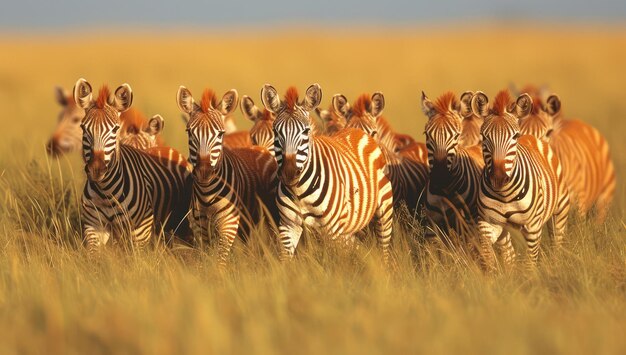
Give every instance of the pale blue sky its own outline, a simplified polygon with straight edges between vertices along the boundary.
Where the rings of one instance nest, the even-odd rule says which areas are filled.
[[[222,1],[178,0],[161,1],[145,0],[101,0],[95,1],[81,0],[0,0],[0,30],[19,31],[59,30],[78,27],[107,27],[114,26],[156,28],[197,27],[215,28],[246,25],[266,27],[299,24],[310,26],[319,24],[326,25],[361,25],[374,24],[407,26],[424,24],[476,22],[514,19],[518,20],[622,24],[626,24],[626,0],[463,0],[451,1],[429,0],[312,0],[308,1],[260,0],[256,1],[226,0]]]

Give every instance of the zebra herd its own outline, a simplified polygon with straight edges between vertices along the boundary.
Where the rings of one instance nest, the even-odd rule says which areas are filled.
[[[483,92],[464,92],[459,98],[449,92],[432,101],[422,92],[421,107],[427,118],[424,144],[394,130],[382,115],[385,105],[384,94],[362,95],[351,105],[341,93],[333,96],[329,110],[319,109],[323,91],[317,83],[310,86],[302,99],[292,86],[283,97],[268,83],[261,89],[262,110],[246,95],[240,102],[237,90],[229,90],[220,99],[212,90],[205,90],[197,103],[189,89],[181,85],[175,98],[185,118],[190,157],[186,158],[164,144],[160,136],[165,121],[158,114],[148,120],[131,107],[134,93],[127,83],[112,92],[104,85],[96,96],[86,79],[78,80],[71,95],[57,88],[57,100],[64,108],[47,150],[54,156],[82,147],[87,178],[82,198],[82,227],[85,246],[92,254],[109,241],[116,242],[127,236],[134,246],[142,247],[162,231],[177,241],[199,246],[216,240],[218,264],[226,266],[231,248],[238,236],[246,241],[252,227],[266,217],[274,222],[283,260],[293,257],[305,227],[317,230],[330,239],[348,246],[355,244],[355,234],[372,224],[386,265],[389,261],[393,219],[402,204],[415,213],[424,210],[425,240],[450,242],[450,236],[467,234],[474,226],[478,237],[474,243],[485,269],[495,268],[495,248],[506,266],[515,260],[510,231],[518,229],[526,240],[529,264],[536,263],[542,230],[546,225],[555,245],[563,243],[571,199],[579,215],[585,215],[595,206],[598,223],[604,221],[615,190],[615,173],[606,141],[591,125],[562,117],[560,98],[529,86],[513,99],[507,89],[498,93],[491,104]],[[251,131],[236,131],[232,115],[238,107],[253,124]]]

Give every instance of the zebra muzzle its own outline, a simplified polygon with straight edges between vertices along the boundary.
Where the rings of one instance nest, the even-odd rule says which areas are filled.
[[[290,186],[295,184],[301,172],[296,163],[296,158],[295,154],[287,154],[283,159],[281,166],[279,170],[279,177],[283,183]]]
[[[98,182],[103,179],[106,172],[106,164],[104,160],[104,152],[92,152],[92,156],[86,165],[86,172],[88,177],[91,181]]]
[[[200,159],[196,165],[193,170],[193,174],[195,178],[199,181],[203,181],[208,180],[210,179],[214,172],[214,168],[211,165],[208,159]]]

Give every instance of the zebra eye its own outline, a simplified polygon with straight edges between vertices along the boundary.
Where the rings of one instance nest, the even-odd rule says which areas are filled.
[[[112,131],[113,133],[117,133],[120,127],[121,126],[117,125],[113,127]]]
[[[549,129],[546,133],[546,137],[550,137],[553,132],[553,129]]]
[[[308,135],[310,132],[310,128],[305,128],[303,132],[303,134]]]
[[[519,139],[520,135],[520,134],[518,131],[513,137],[514,141],[515,140]]]
[[[220,131],[218,134],[218,138],[222,139],[224,135],[224,131]]]

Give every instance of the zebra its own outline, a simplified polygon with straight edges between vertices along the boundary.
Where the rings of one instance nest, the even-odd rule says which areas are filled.
[[[276,116],[273,127],[275,135],[274,147],[279,177],[277,204],[280,216],[279,237],[282,244],[281,260],[287,260],[293,257],[305,225],[324,232],[333,240],[352,243],[354,234],[367,226],[375,216],[375,227],[384,262],[388,264],[393,216],[393,196],[390,182],[384,173],[385,159],[376,141],[362,131],[354,129],[344,129],[331,137],[317,136],[311,133],[312,123],[310,112],[319,105],[323,92],[318,84],[311,85],[306,91],[305,97],[301,102],[296,87],[290,87],[282,101],[273,85],[265,84],[260,93],[265,108]]]
[[[530,115],[519,121],[521,134],[530,134],[543,141],[548,142],[559,158],[563,169],[564,179],[570,193],[570,197],[580,218],[586,216],[595,204],[596,212],[596,222],[602,224],[605,219],[616,189],[616,183],[615,168],[606,139],[592,126],[579,120],[566,119],[561,116],[561,100],[556,94],[547,95],[545,102],[537,97],[533,97],[533,109]]]
[[[57,86],[55,89],[55,96],[57,101],[63,108],[58,117],[57,125],[51,137],[46,145],[47,153],[54,157],[58,157],[64,154],[80,150],[83,132],[81,126],[81,122],[85,115],[85,111],[82,107],[77,106],[72,95],[62,88]],[[164,119],[159,115],[153,116],[150,120],[146,120],[143,114],[134,108],[131,108],[121,114],[120,119],[122,123],[119,131],[117,135],[122,144],[130,145],[138,149],[144,150],[164,145],[161,135]]]
[[[426,221],[429,226],[425,232],[425,240],[432,241],[438,229],[452,228],[456,233],[461,234],[467,232],[467,227],[475,223],[478,213],[476,206],[480,183],[480,179],[484,165],[480,146],[462,147],[459,143],[463,128],[461,112],[467,111],[466,105],[468,101],[459,101],[451,91],[445,93],[433,102],[422,92],[421,104],[423,112],[428,118],[424,131],[428,156],[428,162],[430,174],[426,190],[425,206],[426,214]]]
[[[273,123],[275,118],[273,114],[266,109],[260,110],[249,96],[243,95],[241,103],[241,110],[246,118],[253,122],[253,125],[249,132],[250,139],[252,144],[266,149],[274,156],[274,138]]]
[[[507,89],[503,90],[495,97],[493,106],[490,110],[487,95],[478,91],[471,100],[472,112],[485,120],[481,130],[485,168],[481,179],[478,203],[479,217],[478,226],[480,234],[480,251],[486,268],[492,269],[494,261],[490,246],[494,244],[501,254],[505,265],[509,265],[515,257],[508,228],[519,229],[526,241],[530,265],[537,262],[542,227],[547,223],[555,244],[560,245],[563,239],[569,208],[569,199],[558,157],[553,152],[549,145],[532,136],[527,135],[521,136],[518,121],[526,118],[532,111],[532,98],[527,94],[522,94],[513,102]]]
[[[260,147],[238,148],[230,148],[222,144],[225,133],[225,117],[233,112],[238,104],[238,93],[234,89],[225,93],[219,103],[213,90],[204,90],[200,104],[196,103],[190,91],[182,85],[177,91],[177,104],[181,111],[188,115],[187,130],[189,142],[189,161],[193,167],[193,188],[190,220],[196,243],[209,242],[209,225],[215,228],[219,236],[218,247],[218,266],[226,267],[231,248],[238,233],[246,240],[253,222],[260,220],[263,204],[268,208],[274,218],[278,218],[274,200],[276,181],[276,162],[268,151]]]
[[[347,121],[346,128],[360,129],[377,141],[387,163],[386,168],[386,174],[391,182],[393,193],[393,200],[396,207],[404,202],[411,211],[416,210],[426,184],[428,173],[428,167],[425,160],[417,161],[411,158],[408,154],[400,155],[398,145],[399,143],[388,122],[381,117],[385,104],[384,95],[380,92],[376,92],[370,97],[366,94],[360,96],[355,102],[353,106],[348,106],[346,97],[337,93],[332,100],[333,109],[336,115]]]
[[[470,147],[476,145],[480,145],[482,141],[480,130],[483,123],[483,118],[478,116],[474,115],[471,109],[471,100],[475,93],[471,91],[464,91],[460,97],[460,101],[459,112],[462,118],[462,127],[458,143],[460,147]]]
[[[90,254],[95,252],[110,239],[117,240],[123,236],[128,235],[134,247],[143,247],[161,229],[176,231],[178,235],[184,238],[188,237],[188,225],[185,217],[189,209],[191,186],[190,173],[185,164],[170,160],[171,154],[149,154],[129,146],[120,144],[117,136],[121,126],[120,113],[129,109],[133,100],[132,88],[127,84],[122,84],[112,95],[106,85],[101,88],[97,100],[93,99],[91,84],[81,78],[76,83],[74,90],[75,104],[86,112],[81,124],[83,132],[82,137],[83,155],[87,177],[82,197],[82,226],[84,241]]]

